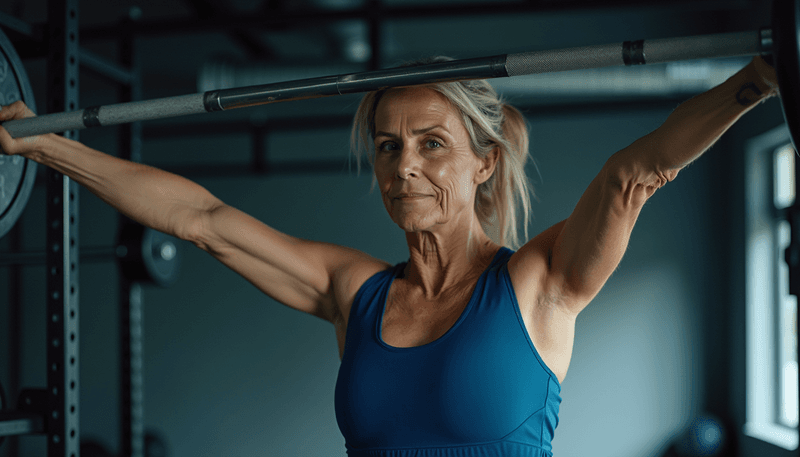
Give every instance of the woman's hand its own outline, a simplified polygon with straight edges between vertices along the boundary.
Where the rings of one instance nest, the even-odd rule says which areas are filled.
[[[761,56],[755,56],[751,64],[756,73],[761,80],[762,85],[769,88],[769,92],[767,93],[769,96],[780,95],[775,68],[767,63]]]
[[[20,155],[27,158],[45,142],[48,135],[43,135],[13,139],[7,131],[0,126],[0,154],[13,155]],[[21,101],[17,101],[10,105],[0,107],[0,123],[7,121],[31,117],[35,117],[35,114]]]

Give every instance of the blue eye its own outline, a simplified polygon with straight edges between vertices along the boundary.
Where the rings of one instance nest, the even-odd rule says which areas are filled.
[[[397,149],[397,144],[393,142],[389,141],[388,141],[381,143],[378,147],[378,151],[393,151]]]
[[[431,139],[426,142],[427,147],[432,149],[439,148],[442,146],[438,141]]]

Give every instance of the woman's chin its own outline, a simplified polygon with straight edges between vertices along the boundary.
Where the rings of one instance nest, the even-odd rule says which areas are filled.
[[[434,225],[429,221],[422,219],[410,217],[397,217],[393,218],[394,222],[404,231],[408,233],[413,233],[427,231]]]

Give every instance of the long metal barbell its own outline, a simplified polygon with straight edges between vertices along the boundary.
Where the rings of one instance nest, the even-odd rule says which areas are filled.
[[[787,105],[798,100],[795,93],[800,77],[798,62],[798,18],[800,14],[800,0],[773,0],[773,28],[757,31],[650,40],[628,41],[622,43],[509,54],[407,67],[211,91],[195,94],[108,105],[5,122],[3,126],[14,138],[88,128],[248,107],[279,102],[365,92],[388,88],[463,80],[509,77],[613,66],[628,66],[698,59],[773,54],[784,103],[784,113],[795,141],[799,135],[797,106],[787,109]]]
[[[248,107],[279,102],[365,92],[388,88],[464,80],[509,77],[592,68],[663,63],[684,60],[761,55],[770,54],[781,47],[772,44],[792,34],[774,30],[785,25],[774,24],[773,28],[757,31],[650,40],[628,41],[622,43],[509,54],[391,69],[315,78],[221,90],[214,90],[202,93],[86,108],[81,110],[52,114],[2,123],[14,138],[101,126],[112,125]],[[800,11],[800,0],[775,0],[775,7],[784,10]]]

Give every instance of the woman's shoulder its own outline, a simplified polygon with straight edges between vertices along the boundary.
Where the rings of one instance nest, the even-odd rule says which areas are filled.
[[[339,311],[342,316],[348,316],[350,308],[358,291],[365,282],[375,275],[381,272],[393,269],[395,265],[383,260],[377,258],[359,250],[347,248],[343,254],[342,261],[337,269],[333,274],[333,284],[336,303]]]

